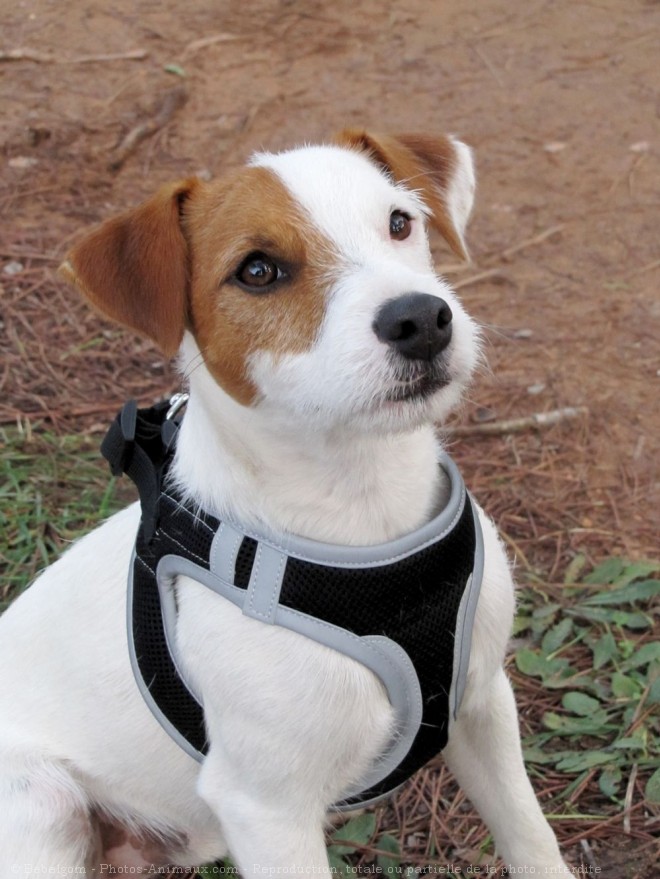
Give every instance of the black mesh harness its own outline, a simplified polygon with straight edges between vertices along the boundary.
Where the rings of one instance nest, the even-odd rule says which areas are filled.
[[[118,414],[101,446],[115,476],[126,473],[138,487],[142,512],[129,579],[128,612],[129,646],[136,681],[149,707],[169,734],[192,756],[201,761],[208,750],[202,703],[180,673],[172,645],[176,619],[175,578],[188,575],[242,608],[243,612],[266,624],[284,626],[330,646],[367,665],[382,680],[395,711],[395,728],[390,745],[361,783],[334,806],[338,809],[354,808],[387,795],[442,750],[446,743],[450,718],[458,711],[467,672],[471,633],[483,568],[483,546],[476,511],[454,463],[446,457],[440,464],[450,478],[451,496],[447,509],[412,535],[374,547],[337,547],[300,538],[255,534],[185,502],[168,478],[178,430],[177,401],[139,410],[132,400]]]

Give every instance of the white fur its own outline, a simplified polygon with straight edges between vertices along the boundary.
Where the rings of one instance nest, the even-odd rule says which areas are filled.
[[[327,871],[323,826],[326,809],[366,768],[387,742],[393,715],[381,683],[362,665],[291,631],[244,617],[234,605],[185,577],[177,582],[177,653],[187,675],[204,701],[211,748],[201,768],[164,733],[143,701],[133,680],[126,640],[126,578],[139,512],[133,505],[75,544],[2,616],[0,632],[0,876],[25,876],[37,871],[90,871],[102,857],[91,819],[98,810],[129,826],[187,840],[166,856],[180,865],[193,865],[231,853],[242,873]],[[246,526],[255,523],[325,541],[363,545],[386,541],[421,525],[444,503],[446,487],[437,474],[438,445],[432,425],[459,401],[477,357],[477,331],[450,288],[432,270],[420,203],[414,194],[394,184],[362,155],[324,146],[253,160],[275,172],[337,252],[322,329],[308,353],[278,357],[259,351],[249,366],[260,396],[253,407],[240,406],[217,385],[202,362],[193,336],[185,336],[179,361],[184,371],[191,363],[190,399],[177,450],[176,477],[191,498],[216,513],[229,512]],[[541,813],[522,765],[515,707],[502,667],[515,602],[508,563],[492,523],[480,513],[485,536],[486,568],[476,618],[465,700],[446,751],[448,761],[495,834],[500,853],[515,867],[566,874],[553,834]],[[454,313],[454,337],[446,356],[452,383],[424,402],[385,404],[381,395],[394,379],[382,346],[371,329],[375,312],[385,300],[412,290],[445,298]],[[449,191],[449,210],[461,235],[471,206],[474,178],[469,151],[457,145],[459,168]],[[388,235],[388,216],[397,207],[414,217],[411,239],[394,243]],[[127,867],[139,864],[135,850],[125,846],[113,853]]]
[[[464,234],[472,209],[476,184],[472,154],[469,147],[455,138],[449,137],[456,151],[456,167],[454,176],[450,181],[444,196],[447,202],[449,212],[464,248],[466,249]]]

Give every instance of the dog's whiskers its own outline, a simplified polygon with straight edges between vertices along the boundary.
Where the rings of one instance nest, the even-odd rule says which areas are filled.
[[[184,382],[188,381],[190,377],[198,368],[204,364],[205,352],[201,350],[192,357],[184,367],[182,373],[182,378]]]

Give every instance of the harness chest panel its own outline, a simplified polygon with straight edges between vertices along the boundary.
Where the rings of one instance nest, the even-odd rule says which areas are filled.
[[[165,454],[159,466],[160,493],[152,497],[137,536],[129,587],[129,643],[137,682],[149,706],[165,728],[192,756],[202,760],[207,748],[203,708],[179,672],[171,646],[176,614],[173,586],[178,575],[190,576],[236,604],[263,624],[284,626],[326,644],[364,663],[381,678],[395,710],[396,727],[391,745],[356,790],[348,791],[336,808],[354,808],[390,793],[445,747],[450,718],[458,710],[467,672],[472,624],[481,580],[483,553],[478,518],[455,465],[447,458],[441,464],[451,482],[451,496],[446,509],[431,522],[406,537],[374,547],[338,547],[289,536],[281,538],[253,534],[186,504],[166,480],[172,454]]]

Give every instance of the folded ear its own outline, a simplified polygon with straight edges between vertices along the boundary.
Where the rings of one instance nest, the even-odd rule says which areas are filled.
[[[194,178],[162,187],[153,197],[136,208],[106,222],[93,231],[71,250],[60,269],[62,275],[77,286],[101,312],[112,319],[153,339],[169,357],[176,352],[182,339],[186,321],[189,274],[189,259],[188,246],[181,224],[183,203],[200,183]]]
[[[340,144],[363,150],[397,181],[418,192],[431,212],[430,221],[446,240],[457,255],[464,259],[468,258],[464,237],[464,233],[474,200],[475,177],[471,151],[468,146],[450,136],[433,136],[422,134],[380,135],[356,129],[349,129],[342,132],[337,139]]]

